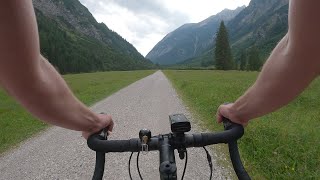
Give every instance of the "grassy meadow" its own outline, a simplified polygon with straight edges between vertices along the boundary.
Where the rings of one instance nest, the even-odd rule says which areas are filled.
[[[79,99],[87,105],[90,105],[99,100],[138,80],[153,73],[154,71],[151,70],[147,71],[134,71],[112,72],[106,72],[90,73],[69,75],[65,75],[64,78],[75,94]],[[12,98],[7,95],[3,89],[0,89],[0,153],[1,153],[20,142],[30,137],[36,133],[48,127],[46,123],[39,121],[34,118],[27,112]]]
[[[246,168],[253,179],[320,179],[320,79],[317,79],[307,88],[305,92],[287,106],[273,113],[260,118],[251,122],[245,130],[245,134],[239,142],[240,152]],[[171,81],[186,104],[203,122],[205,126],[212,130],[223,130],[222,125],[216,123],[215,116],[216,111],[219,105],[225,102],[233,102],[254,82],[258,74],[257,72],[221,71],[178,71],[168,70],[164,72]]]

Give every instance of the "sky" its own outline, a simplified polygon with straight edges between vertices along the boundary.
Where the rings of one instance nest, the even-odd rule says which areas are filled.
[[[188,23],[197,23],[207,18],[220,12],[224,9],[236,9],[237,7],[249,4],[250,0],[80,0],[81,3],[86,6],[98,22],[102,22],[106,24],[108,28],[116,32],[129,42],[144,56],[161,40],[169,33],[173,31],[182,25]]]

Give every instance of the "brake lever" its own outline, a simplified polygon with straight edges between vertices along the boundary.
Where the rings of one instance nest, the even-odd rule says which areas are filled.
[[[243,126],[241,124],[235,123],[233,122],[229,119],[225,117],[222,117],[222,121],[224,126],[224,130],[228,130],[232,128],[234,126]]]
[[[105,128],[100,131],[99,136],[101,136],[101,137],[105,139],[103,140],[105,140],[109,139],[107,138],[108,134],[107,129]]]
[[[229,119],[223,116],[222,117],[222,121],[224,126],[224,130],[227,130],[232,129],[230,128],[234,125],[240,125],[238,124],[233,122]],[[224,105],[231,104],[229,102],[225,102]]]
[[[231,120],[225,117],[222,117],[222,121],[224,126],[224,130],[226,131],[228,130],[232,130],[237,134],[236,137],[235,141],[236,140],[242,137],[244,133],[244,129],[242,125],[237,123],[232,122]]]
[[[107,136],[108,136],[108,132],[107,128],[104,128],[100,131],[99,136],[100,136],[106,140],[108,139]],[[99,114],[107,114],[103,112],[102,112]]]

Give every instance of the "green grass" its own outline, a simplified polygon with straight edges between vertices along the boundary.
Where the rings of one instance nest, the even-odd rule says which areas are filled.
[[[253,179],[320,179],[320,79],[316,79],[306,90],[305,92],[287,106],[278,111],[260,118],[251,122],[245,130],[245,134],[239,143],[240,151],[246,167]],[[259,73],[253,72],[223,71],[165,71],[166,76],[171,80],[174,86],[182,97],[185,102],[200,118],[209,129],[214,130],[222,130],[222,126],[217,124],[214,115],[219,105],[225,102],[234,102],[254,81]]]
[[[138,80],[154,72],[155,71],[135,71],[113,72],[85,73],[87,74],[84,74],[65,75],[64,78],[79,99],[86,104],[90,105],[99,100]],[[34,118],[27,112],[12,98],[7,95],[4,90],[0,89],[0,153],[2,153],[6,150],[24,140],[30,137],[36,133],[48,127],[46,123],[39,121]]]

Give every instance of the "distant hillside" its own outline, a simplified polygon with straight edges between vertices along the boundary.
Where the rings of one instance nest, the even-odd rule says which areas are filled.
[[[286,33],[288,28],[288,0],[251,0],[249,6],[244,9],[236,16],[232,20],[227,23],[227,27],[232,47],[232,50],[236,61],[239,57],[241,52],[246,50],[254,45],[258,47],[262,58],[266,59],[272,50],[280,40]],[[209,50],[198,57],[189,59],[181,63],[190,66],[200,66],[202,62],[214,60],[213,49]]]
[[[244,50],[254,45],[259,47],[259,48],[264,55],[268,55],[273,48],[280,39],[284,36],[287,31],[288,25],[288,0],[252,0],[247,8],[246,8],[241,12],[232,20],[228,23],[227,27],[229,31],[233,49],[236,53]]]
[[[167,35],[148,53],[146,57],[155,63],[164,64],[175,64],[181,62],[185,60],[199,56],[213,47],[216,32],[219,26],[221,20],[228,21],[237,15],[245,7],[240,7],[235,10],[230,10],[226,9],[216,15],[212,16],[201,22],[197,23],[186,24],[180,27]]]
[[[82,5],[78,0],[32,0],[35,8],[38,24],[41,47],[42,54],[47,57],[52,64],[62,73],[85,72],[112,70],[122,70],[145,69],[153,66],[152,62],[146,59],[128,42],[115,32],[111,31],[105,24],[97,22],[87,8]]]

